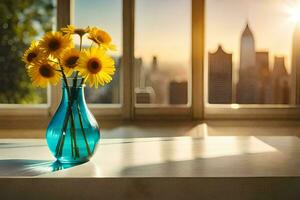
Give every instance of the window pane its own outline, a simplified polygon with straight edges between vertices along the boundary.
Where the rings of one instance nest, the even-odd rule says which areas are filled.
[[[90,1],[75,0],[74,22],[75,26],[79,27],[96,26],[105,30],[111,35],[113,43],[117,46],[117,51],[112,53],[111,54],[115,60],[116,66],[116,72],[111,83],[103,87],[99,87],[98,89],[95,89],[87,87],[85,93],[86,91],[86,99],[88,103],[112,104],[116,104],[120,103],[120,72],[122,52],[122,0],[88,0]],[[91,43],[86,38],[83,42],[83,47],[89,47]],[[75,42],[79,45],[79,38],[75,38]]]
[[[135,31],[135,91],[137,104],[157,104],[161,105],[188,104],[189,102],[190,75],[191,63],[191,0],[163,0],[136,0]]]
[[[208,103],[215,104],[229,104],[233,103],[244,104],[294,104],[295,77],[291,75],[294,69],[300,67],[294,62],[300,52],[298,46],[300,33],[297,29],[297,22],[295,18],[298,14],[300,10],[295,11],[295,0],[280,1],[258,0],[206,0],[205,42],[206,48],[205,58],[205,63],[207,71],[208,95]]]
[[[30,0],[24,0],[24,1],[17,3],[13,1],[0,1],[0,67],[1,71],[0,76],[0,104],[43,104],[47,103],[47,89],[38,89],[33,86],[25,70],[25,65],[22,61],[23,54],[30,44],[32,40],[40,38],[46,31],[50,31],[52,29],[54,20],[54,12],[55,6],[53,1],[38,0],[34,1]]]

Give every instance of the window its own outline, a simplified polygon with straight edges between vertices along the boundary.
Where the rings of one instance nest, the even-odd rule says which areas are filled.
[[[213,104],[295,104],[295,84],[293,72],[297,66],[298,42],[297,24],[292,12],[288,13],[288,6],[292,7],[293,1],[276,1],[258,0],[250,1],[228,0],[222,1],[214,0],[210,0],[206,2],[206,31],[205,36],[206,49],[205,53],[208,76],[208,103]]]
[[[150,1],[146,0],[136,0],[135,17],[135,50],[134,69],[135,103],[139,105],[143,104],[143,106],[150,105],[166,106],[179,105],[190,105],[191,71],[191,0],[178,0],[175,4],[173,0],[164,0],[166,1],[154,0]]]
[[[32,40],[39,37],[44,33],[51,30],[54,24],[53,16],[54,17],[55,6],[53,1],[47,1],[39,0],[35,1],[25,0],[21,3],[17,3],[8,1],[2,1],[0,4],[0,27],[0,41],[1,45],[0,52],[0,64],[1,68],[0,79],[1,84],[0,87],[0,104],[5,107],[10,106],[6,104],[45,104],[49,103],[48,100],[47,89],[38,89],[33,86],[32,85],[26,73],[25,66],[21,59],[24,52],[28,47]]]
[[[172,0],[92,0],[88,2],[77,0],[57,0],[57,23],[59,28],[70,23],[80,27],[97,26],[109,31],[118,50],[112,54],[116,62],[117,72],[112,83],[97,90],[86,88],[86,99],[96,118],[140,119],[194,118],[198,119],[235,118],[299,118],[300,110],[297,106],[300,102],[300,67],[298,57],[300,39],[298,15],[300,8],[295,5],[293,0],[280,1],[258,0],[180,0],[176,1]],[[38,16],[23,40],[9,39],[2,44],[0,60],[6,70],[14,62],[20,62],[17,51],[27,45],[28,41],[51,29],[53,12],[44,9],[53,9],[54,3],[38,0],[41,4],[24,4],[29,9],[14,16],[18,20],[25,20],[12,25],[23,27],[26,21],[23,15],[36,11]],[[47,116],[54,111],[60,98],[59,87],[51,88],[51,101],[47,100],[46,90],[40,90],[36,96],[22,90],[33,91],[22,66],[19,72],[8,76],[1,74],[1,81],[6,83],[0,86],[0,103],[22,103],[49,104],[43,111]],[[0,27],[4,37],[14,37],[14,34],[8,34],[10,24],[3,22]],[[6,10],[0,6],[2,18],[8,20]],[[16,86],[11,83],[15,76],[21,77]],[[5,116],[8,112],[2,106],[0,114]],[[11,94],[10,83],[18,91]],[[16,95],[9,102],[8,94]],[[19,47],[15,50],[14,42],[18,43]],[[21,114],[19,107],[12,105]],[[7,56],[1,56],[7,52],[12,52]],[[29,114],[33,111],[26,108]],[[13,117],[16,112],[10,112]],[[10,56],[12,61],[7,62]]]
[[[216,0],[207,0],[205,3],[206,14],[205,19],[205,81],[206,85],[205,90],[205,110],[206,116],[215,117],[221,117],[260,116],[263,118],[279,118],[295,115],[300,111],[295,108],[299,94],[297,90],[299,83],[296,78],[299,72],[298,56],[299,21],[298,15],[299,11],[299,6],[294,0],[286,1],[250,0],[249,1],[229,0],[220,1]]]

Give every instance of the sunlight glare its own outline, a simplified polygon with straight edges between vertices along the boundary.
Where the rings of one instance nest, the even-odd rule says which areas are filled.
[[[289,14],[290,12],[291,19],[295,22],[300,22],[300,3],[295,6],[296,7],[290,8]]]

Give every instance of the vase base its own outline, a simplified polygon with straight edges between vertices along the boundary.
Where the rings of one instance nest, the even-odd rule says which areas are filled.
[[[62,158],[60,158],[56,160],[63,164],[81,164],[89,161],[90,160],[89,158],[85,158],[74,160],[70,160]]]

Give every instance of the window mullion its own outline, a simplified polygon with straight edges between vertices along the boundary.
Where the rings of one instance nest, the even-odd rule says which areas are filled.
[[[134,0],[123,0],[123,48],[122,71],[121,69],[122,76],[122,80],[123,102],[122,115],[124,119],[134,119],[134,89],[133,84],[134,78],[133,80],[134,61],[133,63],[134,57]]]
[[[192,0],[192,108],[193,118],[199,119],[203,118],[204,106],[204,97],[203,93],[204,89],[204,80],[203,76],[204,72],[203,68],[204,59],[203,54],[204,56],[204,0]]]
[[[56,22],[56,29],[59,30],[60,28],[70,24],[72,16],[72,0],[57,0],[57,13],[56,17],[57,21]],[[50,105],[50,113],[52,116],[55,112],[58,105],[60,101],[61,93],[61,83],[59,83],[59,84],[55,86],[51,86],[51,95],[50,100],[51,98]]]

